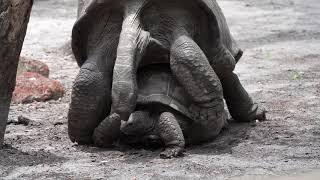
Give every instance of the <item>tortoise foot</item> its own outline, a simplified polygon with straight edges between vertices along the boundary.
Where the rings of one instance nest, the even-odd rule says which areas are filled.
[[[92,138],[96,146],[101,147],[107,148],[112,146],[114,141],[118,139],[119,135],[120,128],[120,117],[119,115],[114,113],[105,118],[94,131]]]
[[[253,119],[261,121],[266,121],[267,120],[267,116],[266,113],[267,115],[267,110],[263,108],[258,108],[258,109],[254,117],[253,118]]]
[[[246,110],[249,109],[249,112],[244,110],[238,111],[236,115],[233,117],[236,121],[241,122],[252,122],[257,120],[260,121],[266,121],[267,119],[267,110],[259,106],[256,103],[252,105],[251,108],[245,108]]]
[[[184,149],[180,147],[169,147],[171,148],[167,148],[161,153],[160,154],[160,158],[165,159],[169,159],[173,158],[182,157],[183,155]]]

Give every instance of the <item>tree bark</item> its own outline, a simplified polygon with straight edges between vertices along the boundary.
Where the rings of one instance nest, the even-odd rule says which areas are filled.
[[[6,125],[12,96],[12,92],[14,91],[17,69],[18,64],[21,50],[26,32],[32,6],[34,0],[0,0],[0,148],[2,147],[3,143]]]

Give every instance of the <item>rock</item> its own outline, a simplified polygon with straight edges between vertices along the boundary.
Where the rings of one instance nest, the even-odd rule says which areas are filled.
[[[63,87],[58,81],[54,80],[52,80],[37,73],[27,72],[25,72],[17,76],[16,83],[15,91],[13,93],[12,102],[16,104],[23,103],[30,103],[36,101],[40,102],[44,102],[50,100],[57,100],[63,96],[65,92],[64,88]]]
[[[15,123],[16,121],[12,119],[8,119],[7,121],[7,125]]]
[[[54,126],[59,126],[65,124],[62,122],[54,122]]]
[[[29,125],[30,121],[31,120],[23,116],[19,116],[18,119],[18,124],[21,124],[26,126]]]
[[[44,63],[40,61],[29,59],[28,59],[24,57],[20,57],[20,61],[19,62],[17,74],[19,75],[26,72],[31,72],[38,73],[46,77],[49,77],[49,67]]]
[[[7,124],[22,125],[28,126],[31,120],[30,119],[23,116],[19,116],[17,119],[17,120],[12,119],[8,120]]]
[[[19,116],[18,119],[18,120],[17,124],[21,124],[26,126],[29,125],[30,121],[30,119],[23,116]]]

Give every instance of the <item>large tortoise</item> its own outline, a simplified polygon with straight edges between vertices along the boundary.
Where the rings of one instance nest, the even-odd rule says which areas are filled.
[[[138,96],[136,109],[130,116],[128,121],[122,121],[121,130],[125,135],[133,136],[138,139],[148,139],[148,137],[160,139],[167,148],[159,155],[163,158],[168,158],[180,156],[184,149],[185,143],[192,143],[190,144],[200,143],[209,140],[219,134],[222,128],[226,123],[226,113],[223,108],[223,105],[218,102],[216,107],[211,109],[208,115],[209,120],[198,117],[199,111],[195,111],[196,109],[191,107],[193,103],[186,91],[173,76],[168,64],[154,64],[140,69],[138,73]]]
[[[93,143],[92,135],[95,129],[103,120],[108,122],[105,131],[110,139],[104,144],[110,144],[119,137],[120,120],[127,120],[136,107],[137,97],[137,70],[140,66],[155,63],[167,63],[178,81],[191,98],[195,106],[211,108],[209,100],[200,96],[203,92],[216,95],[214,102],[222,103],[224,97],[233,118],[240,121],[249,121],[257,118],[261,113],[240,83],[238,78],[233,72],[236,62],[240,59],[242,52],[235,43],[230,33],[224,16],[215,0],[86,0],[80,0],[79,18],[74,26],[72,36],[72,48],[78,63],[81,68],[74,84],[68,119],[69,136],[71,140],[80,143]],[[217,83],[211,83],[218,75],[223,88],[223,96]],[[208,113],[203,111],[203,117]],[[118,114],[119,118],[113,115]]]

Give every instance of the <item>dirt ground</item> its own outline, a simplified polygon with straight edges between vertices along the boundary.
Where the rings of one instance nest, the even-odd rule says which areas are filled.
[[[78,72],[78,68],[71,55],[63,53],[65,49],[65,44],[70,38],[71,30],[76,14],[76,0],[39,0],[35,2],[22,54],[24,56],[43,61],[49,65],[51,72],[50,77],[60,81],[68,92],[61,100],[44,103],[36,103],[25,105],[15,105],[11,107],[10,120],[15,119],[21,115],[32,120],[28,126],[10,124],[7,128],[4,149],[0,150],[0,179],[251,179],[261,179],[278,176],[309,174],[309,179],[320,177],[320,144],[320,10],[320,3],[316,0],[222,0],[218,1],[224,11],[232,32],[245,52],[244,56],[238,65],[236,71],[247,90],[257,102],[261,103],[268,111],[268,121],[255,123],[233,123],[213,142],[199,146],[188,147],[185,157],[177,159],[163,160],[158,157],[160,150],[153,151],[140,149],[100,149],[92,147],[79,146],[70,142],[67,135],[67,113],[72,82]]]

